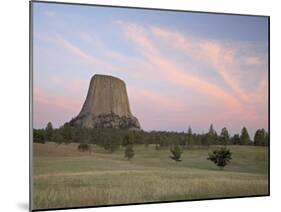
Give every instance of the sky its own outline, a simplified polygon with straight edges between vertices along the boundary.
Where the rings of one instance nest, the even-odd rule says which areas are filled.
[[[210,124],[214,125],[215,130],[219,133],[223,127],[227,127],[231,134],[240,133],[243,126],[246,126],[252,138],[255,131],[260,128],[268,129],[268,21],[266,17],[229,15],[200,13],[120,8],[73,5],[33,2],[33,80],[34,128],[44,128],[50,120],[54,127],[59,127],[79,113],[86,97],[91,77],[96,74],[104,74],[118,77],[125,81],[132,113],[137,117],[143,130],[187,131],[189,125],[194,132],[200,133],[208,131]]]

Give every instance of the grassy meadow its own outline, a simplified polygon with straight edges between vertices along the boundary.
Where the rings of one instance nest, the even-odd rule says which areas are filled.
[[[268,164],[267,157],[268,151],[267,147],[245,146],[228,146],[232,153],[232,160],[222,171],[210,161],[206,159],[209,152],[216,147],[212,146],[208,149],[197,149],[185,150],[182,156],[182,162],[175,162],[169,158],[170,153],[169,149],[161,150],[156,150],[154,145],[147,146],[139,145],[134,145],[135,157],[129,161],[124,158],[124,148],[122,147],[112,154],[95,145],[92,152],[80,152],[76,149],[78,144],[58,145],[54,143],[39,144],[35,142],[34,147],[33,170],[33,209],[68,207],[90,206],[114,204],[140,203],[147,202],[181,200],[189,200],[238,196],[264,195],[268,194]]]

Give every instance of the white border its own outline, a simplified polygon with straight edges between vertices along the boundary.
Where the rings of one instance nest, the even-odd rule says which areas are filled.
[[[29,64],[28,60],[29,56],[28,32],[29,28],[29,9],[27,0],[1,1],[0,14],[1,37],[0,40],[0,65],[1,75],[0,80],[1,102],[0,136],[1,140],[0,162],[0,185],[1,211],[27,211],[29,190],[28,187],[28,161],[29,150],[28,146],[29,126],[29,72],[28,68]],[[72,2],[126,6],[161,8],[217,12],[241,13],[271,16],[271,126],[271,197],[250,198],[240,199],[222,200],[146,205],[103,208],[81,209],[75,211],[120,211],[124,212],[139,211],[157,211],[155,210],[170,211],[223,211],[233,212],[242,211],[252,211],[259,212],[280,210],[280,182],[281,177],[279,169],[280,162],[281,139],[279,135],[281,99],[280,94],[281,69],[280,64],[280,47],[281,33],[280,24],[281,16],[278,1],[270,0],[257,0],[253,1],[237,0],[219,0],[215,1],[205,0],[143,0],[139,1],[119,0],[68,0],[68,2]]]

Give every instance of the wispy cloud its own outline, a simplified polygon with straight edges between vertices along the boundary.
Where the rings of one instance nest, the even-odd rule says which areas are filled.
[[[255,65],[253,66],[260,65],[262,64],[262,62],[260,58],[256,56],[251,56],[253,57],[246,57],[245,60],[245,64],[250,65]]]
[[[134,43],[147,61],[155,67],[155,73],[157,73],[157,79],[173,85],[191,89],[204,95],[208,103],[217,105],[221,110],[217,117],[221,117],[221,122],[227,122],[227,117],[237,119],[240,117],[239,123],[251,122],[251,124],[260,119],[257,109],[257,103],[261,101],[266,105],[266,99],[259,95],[253,95],[257,93],[266,93],[257,88],[253,91],[243,90],[236,76],[238,74],[243,76],[243,70],[233,70],[242,65],[241,60],[237,60],[235,56],[238,50],[234,45],[221,43],[209,40],[200,40],[186,37],[180,33],[152,27],[148,28],[136,24],[121,22],[117,22],[122,28],[127,38]],[[192,58],[195,64],[201,63],[205,63],[211,67],[221,78],[228,88],[223,87],[211,82],[204,76],[199,77],[195,75],[186,67],[179,63],[175,58],[166,56],[155,41],[160,39],[164,40],[169,47],[173,47],[177,50],[183,52],[188,56]],[[255,60],[252,56],[247,58],[247,64],[251,63],[257,65],[259,60],[257,56]],[[213,103],[210,103],[210,97]],[[206,106],[211,108],[209,104]]]
[[[158,73],[158,78],[183,87],[191,88],[199,92],[223,101],[223,103],[227,105],[231,108],[236,110],[241,108],[239,101],[233,96],[225,91],[224,89],[201,78],[194,76],[188,72],[188,70],[179,67],[177,63],[171,58],[165,57],[157,48],[149,38],[148,32],[143,27],[132,24],[125,24],[121,22],[118,23],[122,25],[125,33],[127,37],[137,45],[139,49],[145,57],[152,64],[157,67]]]
[[[242,100],[247,101],[249,100],[248,92],[244,91],[241,87],[240,83],[235,75],[239,74],[243,74],[241,68],[243,65],[243,63],[249,65],[259,65],[262,63],[260,57],[253,55],[244,55],[242,60],[238,59],[235,57],[239,52],[239,48],[241,48],[241,45],[237,45],[237,43],[222,42],[206,39],[201,39],[189,37],[185,36],[178,32],[174,32],[167,30],[162,29],[158,27],[152,27],[151,30],[155,36],[162,40],[168,44],[184,52],[187,56],[192,58],[196,62],[202,63],[202,62],[206,63],[216,71],[221,77],[224,81],[234,92],[236,96]]]
[[[53,45],[43,51],[58,50],[58,58],[52,56],[51,63],[59,65],[61,75],[53,74],[56,66],[47,64],[48,57],[40,60],[45,62],[52,74],[46,81],[47,86],[35,87],[34,98],[38,122],[52,118],[59,126],[64,121],[69,121],[71,117],[77,115],[82,106],[89,83],[88,77],[93,73],[110,74],[123,78],[126,82],[132,111],[139,119],[144,129],[159,129],[174,130],[185,129],[189,124],[195,125],[199,128],[206,127],[212,122],[219,127],[227,126],[231,129],[239,130],[242,125],[259,128],[267,125],[267,82],[266,59],[257,53],[251,45],[234,41],[213,40],[207,37],[199,37],[177,30],[171,26],[143,24],[120,20],[114,22],[116,26],[115,30],[120,30],[114,36],[114,42],[110,43],[104,34],[95,29],[88,30],[82,27],[71,31],[76,32],[71,35],[51,30],[47,33],[36,31],[35,37],[40,44],[44,43],[41,50],[49,44]],[[51,92],[51,86],[62,89],[55,93]],[[87,71],[79,75],[80,66]],[[64,20],[60,18],[60,26],[67,24]],[[44,14],[50,19],[57,14]],[[115,45],[115,41],[126,44],[123,46]],[[47,111],[47,115],[43,116],[39,111]],[[252,81],[249,87],[247,81]],[[71,74],[78,78],[69,77]]]
[[[110,64],[106,63],[103,61],[88,54],[81,49],[75,45],[71,43],[58,34],[55,35],[55,36],[59,44],[71,53],[78,57],[79,59],[87,64],[89,64],[95,66],[101,66],[110,69],[116,69]]]
[[[81,36],[82,41],[86,42],[87,44],[98,51],[99,51],[100,54],[104,56],[104,60],[113,62],[114,63],[114,68],[110,69],[115,71],[113,72],[125,73],[129,74],[131,77],[138,78],[142,79],[144,75],[149,74],[153,74],[153,70],[150,64],[142,58],[137,57],[126,54],[126,55],[122,54],[122,52],[115,50],[111,47],[105,44],[103,40],[93,33],[91,33],[83,31],[79,33],[80,38]]]

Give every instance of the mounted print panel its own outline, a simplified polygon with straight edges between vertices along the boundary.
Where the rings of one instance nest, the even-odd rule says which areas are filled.
[[[30,210],[59,209],[200,200],[245,197],[269,196],[269,16],[259,16],[183,11],[154,9],[32,1],[30,5],[31,18],[30,27],[31,124],[30,149]]]

